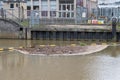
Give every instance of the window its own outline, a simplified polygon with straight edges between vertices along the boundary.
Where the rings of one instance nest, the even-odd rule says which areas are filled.
[[[31,10],[31,6],[27,6],[27,10]]]
[[[10,8],[14,8],[14,4],[10,4]]]
[[[18,4],[16,4],[16,7],[18,7]]]
[[[48,2],[46,1],[42,1],[41,4],[42,9],[40,10],[44,11],[47,11],[48,9]]]
[[[50,1],[50,10],[55,11],[57,6],[56,3],[56,1]]]
[[[30,16],[30,12],[31,8],[30,6],[27,6],[27,16]]]
[[[42,11],[41,14],[42,16],[47,17],[48,15],[48,11]]]
[[[57,4],[56,0],[50,0],[50,16],[52,17],[56,17],[56,11],[57,7],[56,2]]]
[[[47,17],[48,15],[48,4],[47,0],[41,0],[41,16]]]
[[[56,15],[56,11],[50,11],[50,15],[51,17],[55,17]]]

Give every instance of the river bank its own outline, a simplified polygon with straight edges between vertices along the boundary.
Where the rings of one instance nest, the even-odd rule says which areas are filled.
[[[44,55],[54,56],[58,56],[65,55],[63,56],[68,55],[84,55],[93,53],[98,52],[108,47],[108,45],[94,45],[80,46],[52,46],[46,45],[48,46],[37,46],[29,48],[25,48],[19,49],[16,50],[20,52],[20,53],[32,55],[39,55],[46,56]]]

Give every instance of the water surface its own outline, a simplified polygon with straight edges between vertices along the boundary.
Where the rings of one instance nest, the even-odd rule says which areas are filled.
[[[113,46],[115,47],[109,47],[106,49],[100,52],[82,56],[37,56],[25,55],[20,53],[16,51],[8,51],[0,52],[0,80],[119,80],[120,78],[120,49],[119,45],[118,47]],[[32,44],[28,44],[30,43],[35,44],[49,44],[47,43],[42,41],[42,43],[39,41],[28,41],[30,42],[22,40],[19,41],[7,40],[0,41],[0,46],[2,47],[13,46],[17,47],[18,46],[23,45],[27,46]],[[12,45],[11,43],[12,41]]]

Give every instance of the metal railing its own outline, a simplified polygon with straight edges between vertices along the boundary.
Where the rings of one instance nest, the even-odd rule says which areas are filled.
[[[88,18],[87,15],[87,13],[86,9],[80,8],[82,9],[77,8],[79,9],[75,12],[76,11],[49,11],[51,12],[45,11],[32,10],[34,11],[27,10],[21,11],[19,12],[23,12],[25,13],[20,13],[20,17],[19,14],[19,13],[18,9],[11,9],[1,10],[0,13],[1,17],[4,18],[12,19],[14,21],[26,27],[40,27],[44,25],[44,26],[47,25],[74,25],[78,24],[76,25],[81,24],[98,24],[96,23],[92,23],[95,22],[91,20],[94,20],[93,16],[92,18]],[[84,18],[82,11],[84,11],[85,14],[84,15],[86,15]],[[95,20],[96,19],[98,18],[95,18]],[[105,22],[104,20],[103,22]],[[102,22],[101,24],[103,24]]]

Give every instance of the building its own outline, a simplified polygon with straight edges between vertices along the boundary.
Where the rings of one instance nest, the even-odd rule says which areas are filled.
[[[29,14],[30,16],[30,10],[39,10],[39,14],[41,18],[48,18],[52,17],[57,18],[76,18],[77,14],[76,15],[77,11],[77,6],[84,7],[84,8],[88,8],[89,13],[93,12],[92,11],[92,8],[96,7],[97,3],[97,1],[95,0],[28,0],[27,3],[28,16]]]
[[[86,6],[88,10],[87,13],[88,11],[88,17],[90,17],[94,15],[94,17],[97,17],[97,12],[94,11],[97,10],[97,6],[98,8],[97,4],[97,0],[87,0],[87,6]]]
[[[40,17],[43,18],[48,18],[52,17],[57,18],[75,18],[76,14],[75,15],[76,11],[76,0],[28,0],[27,2],[27,6],[28,14],[29,16],[29,10],[39,10]]]
[[[3,1],[0,1],[0,9],[3,8]]]
[[[99,15],[99,16],[103,16],[108,18],[111,19],[112,17],[116,17],[120,18],[120,12],[119,14],[120,10],[120,1],[118,0],[117,0],[109,1],[111,0],[101,1],[102,0],[98,1]]]
[[[14,19],[14,18],[18,18],[22,19],[27,18],[27,14],[26,9],[27,11],[26,1],[24,0],[4,0],[3,3],[3,8],[5,12],[4,12],[6,16],[6,17]]]
[[[25,19],[29,17],[31,13],[31,11],[36,11],[38,12],[34,15],[39,15],[39,18],[63,18],[68,19],[86,18],[90,15],[92,14],[94,8],[95,9],[97,8],[96,4],[97,6],[97,1],[95,0],[4,0],[6,1],[2,1],[4,2],[4,6],[3,7],[5,11],[6,9],[6,12],[15,16],[22,19],[26,18]],[[81,19],[77,19],[79,20]]]

